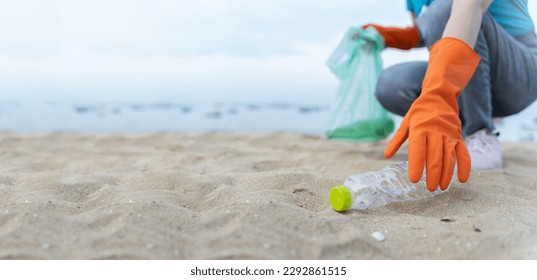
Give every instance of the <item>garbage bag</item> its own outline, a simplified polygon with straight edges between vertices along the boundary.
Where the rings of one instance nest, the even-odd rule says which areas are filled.
[[[342,41],[332,54],[326,64],[334,75],[338,78],[340,82],[335,101],[331,109],[326,135],[330,140],[334,138],[368,142],[384,139],[394,130],[394,122],[387,112],[377,100],[374,94],[378,78],[382,70],[382,64],[381,53],[384,48],[383,39],[372,26],[366,29],[350,27]]]

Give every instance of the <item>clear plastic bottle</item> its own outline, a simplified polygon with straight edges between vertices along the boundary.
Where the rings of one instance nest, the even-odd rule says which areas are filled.
[[[415,184],[409,181],[408,176],[408,162],[400,162],[393,165],[388,166],[382,169],[365,173],[354,175],[347,178],[343,186],[337,186],[333,188],[330,193],[330,201],[334,210],[339,211],[345,211],[351,209],[364,210],[381,207],[394,202],[399,202],[415,200],[432,197],[444,192],[439,189],[433,193],[427,190],[425,172],[421,180]]]

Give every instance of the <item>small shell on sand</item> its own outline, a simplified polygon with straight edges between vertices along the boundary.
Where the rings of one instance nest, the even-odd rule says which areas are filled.
[[[385,236],[380,232],[376,231],[377,232],[373,232],[371,236],[375,239],[380,242],[383,242],[385,240]]]

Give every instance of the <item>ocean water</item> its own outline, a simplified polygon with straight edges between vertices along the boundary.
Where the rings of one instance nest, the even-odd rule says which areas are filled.
[[[283,131],[322,135],[329,113],[329,108],[325,106],[319,106],[275,103],[277,104],[224,104],[220,103],[192,105],[162,102],[158,103],[72,103],[64,102],[30,103],[7,102],[0,104],[0,130],[19,132],[48,132],[52,131],[101,133],[118,132],[132,133],[165,131],[176,132],[222,131],[237,132],[260,132]]]
[[[123,102],[111,103],[29,102],[2,102],[0,106],[0,130],[25,133],[40,132],[66,132],[111,133],[172,132],[193,132],[214,131],[237,132],[270,132],[275,131],[305,133],[320,136],[324,135],[330,112],[329,105],[311,105],[278,103],[266,104],[242,103],[186,104],[162,102],[158,103],[135,103]],[[501,132],[500,139],[508,142],[527,141],[537,141],[537,102],[518,115],[498,120],[497,125]],[[394,117],[398,127],[401,117]]]

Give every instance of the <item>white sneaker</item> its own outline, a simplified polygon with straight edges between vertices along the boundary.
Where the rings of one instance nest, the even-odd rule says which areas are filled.
[[[498,136],[494,134],[488,133],[486,129],[483,129],[470,136],[465,139],[465,143],[467,147],[471,157],[472,164],[472,170],[497,170],[501,169],[503,164],[501,148]]]

